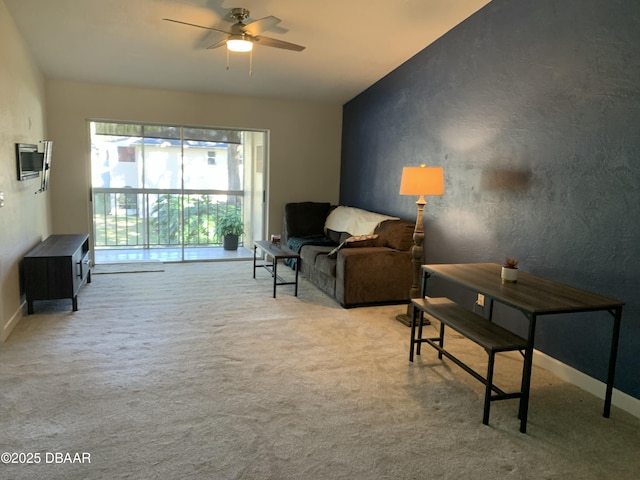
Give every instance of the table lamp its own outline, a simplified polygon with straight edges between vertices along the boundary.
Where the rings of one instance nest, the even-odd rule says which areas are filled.
[[[417,216],[413,237],[414,243],[411,250],[413,269],[413,280],[409,298],[420,298],[421,267],[424,261],[424,254],[423,243],[424,239],[423,222],[423,213],[426,202],[424,196],[439,196],[444,194],[444,180],[443,167],[428,167],[423,164],[418,167],[403,167],[399,195],[410,195],[419,197],[416,203],[418,207]],[[407,326],[411,324],[412,310],[410,301],[406,313],[395,317]]]

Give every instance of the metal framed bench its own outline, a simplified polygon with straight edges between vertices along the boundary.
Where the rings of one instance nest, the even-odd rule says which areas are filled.
[[[523,351],[527,345],[527,341],[521,337],[477,314],[460,306],[447,298],[435,298],[426,297],[412,299],[412,317],[411,328],[410,361],[413,362],[414,354],[420,355],[422,343],[427,343],[438,351],[438,358],[442,359],[443,354],[485,385],[483,424],[488,425],[490,412],[490,405],[492,401],[517,398],[522,398],[522,391],[507,393],[493,384],[493,376],[496,352]],[[460,334],[484,348],[488,355],[488,366],[486,376],[480,374],[444,348],[445,326],[449,326]],[[429,315],[440,322],[439,337],[423,338],[424,314]]]

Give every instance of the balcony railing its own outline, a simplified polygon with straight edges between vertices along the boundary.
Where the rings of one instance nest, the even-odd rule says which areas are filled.
[[[222,246],[224,240],[216,234],[216,225],[220,214],[224,213],[232,204],[242,214],[243,191],[239,191],[138,189],[134,188],[94,188],[93,199],[94,240],[96,248],[162,248],[175,246],[202,247]]]

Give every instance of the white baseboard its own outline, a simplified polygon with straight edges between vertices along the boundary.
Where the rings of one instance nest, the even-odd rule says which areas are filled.
[[[23,302],[19,307],[17,311],[13,314],[9,321],[3,326],[0,332],[0,342],[5,342],[15,327],[23,317],[23,312],[24,306],[26,302]]]
[[[534,365],[544,368],[558,377],[604,400],[606,389],[606,384],[587,375],[541,352],[534,350]],[[612,404],[636,417],[640,418],[640,400],[622,392],[614,388],[612,396]]]

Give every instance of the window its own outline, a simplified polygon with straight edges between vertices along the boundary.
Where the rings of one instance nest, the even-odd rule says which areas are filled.
[[[223,244],[214,231],[218,214],[231,205],[242,213],[246,225],[245,238],[262,225],[263,207],[254,200],[253,191],[263,197],[263,176],[260,171],[256,184],[254,153],[258,146],[264,146],[267,132],[258,132],[211,128],[137,124],[95,121],[90,123],[95,248],[164,248],[172,246],[187,247],[205,246],[214,247]],[[264,238],[261,230],[257,238]]]

